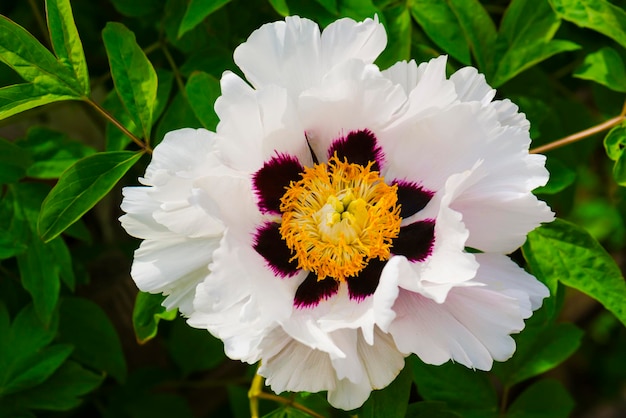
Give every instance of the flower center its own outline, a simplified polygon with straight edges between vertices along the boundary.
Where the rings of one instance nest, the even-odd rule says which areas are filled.
[[[356,276],[372,258],[388,259],[393,239],[397,237],[400,229],[400,208],[397,204],[397,186],[388,186],[377,171],[371,171],[372,162],[366,166],[341,161],[335,156],[326,164],[316,164],[312,167],[305,168],[301,180],[291,183],[281,200],[282,222],[280,228],[281,235],[294,256],[290,260],[297,260],[299,268],[315,272],[319,281],[329,276],[337,280],[343,280],[347,277]]]

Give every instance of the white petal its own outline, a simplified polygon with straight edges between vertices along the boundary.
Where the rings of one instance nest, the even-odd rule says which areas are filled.
[[[406,100],[406,96],[402,89],[382,76],[375,65],[364,65],[361,61],[352,60],[336,67],[325,77],[323,85],[303,92],[298,101],[298,107],[311,147],[320,161],[326,161],[328,149],[333,140],[346,135],[352,131],[368,129],[378,136],[379,131],[395,119],[395,114],[400,111]]]
[[[355,342],[355,352],[343,359],[333,359],[333,365],[337,369],[338,381],[335,389],[328,391],[328,400],[333,406],[347,410],[351,410],[360,407],[367,399],[373,389],[382,389],[391,383],[402,369],[404,365],[404,355],[398,351],[392,339],[388,334],[376,329],[373,344],[368,344],[359,333]],[[341,362],[346,362],[344,368],[353,372],[352,373],[340,373]],[[359,379],[349,378],[350,374],[354,375],[354,369],[361,370],[356,376],[363,376]],[[342,374],[347,376],[342,378]]]
[[[234,59],[252,85],[258,88],[273,84],[285,87],[295,97],[301,92],[319,83],[324,74],[332,67],[347,60],[358,59],[371,64],[384,47],[386,42],[386,34],[381,24],[370,19],[358,23],[350,19],[342,19],[332,23],[321,35],[318,25],[309,20],[292,15],[283,22],[277,22],[264,25],[253,33],[246,42],[235,50]]]
[[[211,260],[213,252],[217,247],[218,239],[197,239],[174,238],[166,240],[144,240],[135,254],[134,260],[131,270],[131,275],[140,290],[152,293],[162,293],[169,296],[163,305],[171,309],[180,303],[179,307],[182,313],[189,315],[192,307],[193,291],[198,283],[205,279],[209,273],[208,266]]]
[[[190,319],[190,324],[195,327],[207,329],[225,342],[231,358],[247,359],[253,354],[247,351],[254,349],[252,342],[258,342],[260,337],[278,324],[287,320],[291,315],[293,308],[293,298],[298,285],[303,280],[302,273],[293,277],[279,278],[268,268],[264,259],[247,243],[240,242],[238,236],[232,235],[228,229],[213,256],[213,262],[210,266],[211,274],[198,290],[194,306],[196,312]]]
[[[314,350],[290,338],[279,331],[275,331],[276,336],[272,335],[270,340],[272,344],[267,344],[273,355],[264,358],[258,372],[266,378],[266,383],[277,393],[288,391],[298,391],[317,392],[334,388],[336,379],[334,370],[329,357],[327,353],[318,350]]]
[[[547,289],[533,277],[527,274],[504,256],[485,254],[478,254],[477,258],[481,264],[474,281],[483,285],[468,287],[455,287],[450,290],[445,301],[440,304],[420,294],[402,290],[394,307],[397,312],[396,320],[390,325],[390,331],[400,351],[416,353],[425,363],[441,364],[451,359],[473,369],[490,370],[493,360],[504,361],[512,355],[515,349],[515,344],[510,334],[520,332],[524,327],[524,320],[532,314],[532,310],[539,307],[542,299],[548,295]]]
[[[205,129],[198,129],[185,128],[169,132],[165,135],[162,141],[154,150],[152,155],[152,159],[146,170],[145,178],[149,183],[155,171],[164,170],[169,171],[170,175],[177,174],[186,177],[191,177],[201,172],[206,165],[206,157],[213,152],[215,145],[215,134]]]
[[[329,69],[341,63],[350,59],[359,59],[366,63],[373,63],[380,53],[384,50],[387,40],[385,29],[376,16],[374,20],[368,18],[361,22],[356,22],[349,18],[340,19],[332,23],[323,31],[321,39],[322,43],[322,56],[325,67]]]
[[[457,94],[460,100],[464,102],[477,101],[484,105],[489,104],[494,98],[496,93],[495,89],[491,88],[487,83],[484,75],[479,73],[475,67],[464,67],[451,75],[450,80],[454,83]]]
[[[523,318],[525,319],[531,316],[531,311],[537,310],[542,304],[543,299],[549,296],[549,292],[546,286],[537,280],[534,276],[530,275],[507,257],[499,254],[486,254],[475,254],[481,266],[477,276],[476,281],[483,283],[490,289],[516,298],[519,302],[521,306],[526,306],[528,301],[530,301],[530,308]]]
[[[458,179],[455,190],[450,195],[450,207],[462,214],[464,223],[470,233],[466,245],[488,252],[510,253],[523,244],[528,233],[543,222],[549,222],[554,219],[554,215],[546,204],[535,197],[530,191],[539,183],[544,183],[548,178],[543,164],[535,164],[536,156],[516,152],[517,159],[503,157],[505,164],[497,163],[488,168],[486,160],[463,175],[451,176]]]

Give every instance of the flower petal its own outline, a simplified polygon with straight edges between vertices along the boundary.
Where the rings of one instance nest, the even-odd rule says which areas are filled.
[[[355,301],[361,301],[367,297],[373,295],[378,286],[381,275],[386,262],[379,259],[373,259],[369,261],[367,266],[359,273],[357,277],[347,277],[347,282],[350,298]]]
[[[306,279],[301,283],[296,292],[294,299],[294,305],[299,308],[304,309],[314,307],[322,301],[327,299],[336,294],[339,288],[339,283],[335,280],[331,278],[326,278],[320,281],[314,273],[310,272],[306,277]]]
[[[366,129],[364,130],[350,132],[346,137],[341,137],[333,142],[327,153],[327,158],[330,159],[336,153],[338,158],[342,161],[345,159],[350,163],[364,166],[368,166],[369,163],[373,163],[371,169],[374,171],[380,171],[380,167],[383,165],[384,157],[382,150],[377,144],[376,136],[370,131]]]
[[[283,240],[279,230],[280,225],[274,222],[268,222],[258,229],[254,239],[255,243],[253,247],[257,253],[261,255],[265,260],[269,268],[277,275],[283,278],[295,275],[298,271],[298,266],[296,261],[291,259],[292,257],[291,252]]]
[[[515,349],[515,341],[508,335],[521,331],[524,327],[523,319],[528,318],[539,305],[541,300],[548,295],[547,289],[534,278],[515,265],[504,256],[485,254],[475,255],[480,262],[475,281],[483,286],[452,287],[443,303],[438,303],[417,293],[401,290],[394,309],[399,313],[389,329],[400,351],[416,353],[424,362],[431,364],[441,364],[451,359],[468,367],[489,370],[493,360],[504,361],[512,355]]]
[[[429,203],[435,193],[428,190],[417,184],[417,183],[404,180],[395,180],[390,184],[397,186],[397,190],[398,202],[401,207],[400,216],[403,218],[407,218],[414,215],[425,207]]]
[[[253,175],[253,182],[258,201],[259,209],[264,212],[280,213],[280,202],[282,197],[285,193],[285,189],[289,186],[292,181],[298,181],[304,169],[297,158],[284,154],[280,154],[265,162],[263,166]]]
[[[422,261],[432,254],[435,238],[434,234],[435,230],[435,220],[422,220],[401,227],[398,237],[394,240],[392,250],[394,254],[404,256],[411,261],[416,262]]]
[[[351,59],[359,59],[371,64],[383,49],[386,43],[386,35],[383,27],[377,20],[367,19],[363,22],[356,22],[350,19],[342,19],[332,23],[321,34],[316,23],[296,16],[289,16],[284,21],[267,24],[252,33],[248,40],[236,49],[234,55],[235,62],[255,88],[261,88],[272,84],[286,87],[295,95],[319,83],[325,73],[334,66]]]

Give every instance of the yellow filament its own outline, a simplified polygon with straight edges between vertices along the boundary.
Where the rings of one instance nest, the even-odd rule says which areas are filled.
[[[292,260],[297,260],[299,268],[315,272],[321,281],[328,276],[338,280],[357,275],[372,258],[389,259],[392,240],[397,237],[400,227],[400,208],[397,204],[397,187],[387,185],[377,171],[371,171],[371,164],[364,166],[341,161],[335,156],[326,164],[317,164],[304,170],[301,180],[291,183],[281,200],[282,223],[280,229],[281,235],[294,255]]]

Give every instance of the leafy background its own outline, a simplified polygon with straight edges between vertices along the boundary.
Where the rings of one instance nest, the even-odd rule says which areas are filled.
[[[338,416],[383,417],[626,417],[626,286],[622,275],[625,245],[626,125],[626,16],[624,0],[403,0],[112,0],[95,2],[60,0],[3,0],[0,6],[0,358],[0,417],[250,417],[250,404],[270,417]],[[436,368],[409,357],[406,368],[389,388],[375,392],[361,409],[348,413],[331,409],[322,394],[270,394],[255,377],[255,367],[225,359],[221,342],[202,331],[189,328],[175,311],[164,312],[159,296],[138,293],[128,274],[136,242],[119,227],[121,185],[135,184],[148,162],[150,150],[171,130],[182,127],[216,128],[213,102],[219,95],[219,79],[224,69],[236,70],[231,53],[255,28],[291,13],[311,18],[323,26],[342,16],[362,19],[377,14],[388,30],[389,46],[377,62],[383,69],[400,59],[425,60],[448,53],[450,73],[465,65],[477,66],[501,97],[511,98],[529,117],[534,151],[546,152],[551,181],[536,192],[561,218],[532,232],[522,250],[512,256],[550,287],[552,295],[515,338],[519,347],[513,358],[484,374],[451,363]]]

